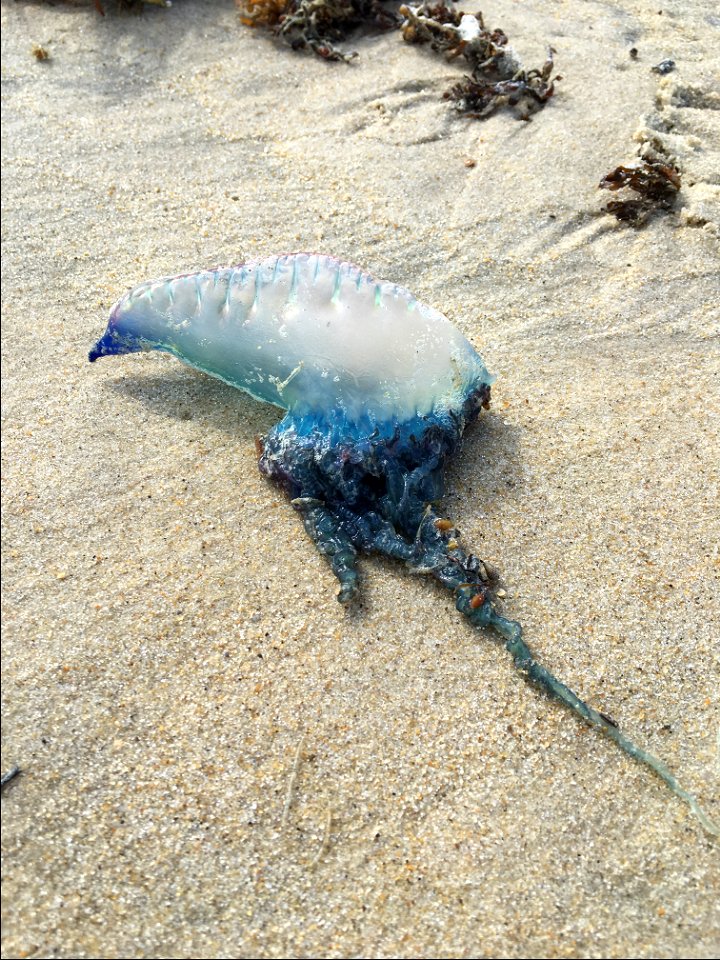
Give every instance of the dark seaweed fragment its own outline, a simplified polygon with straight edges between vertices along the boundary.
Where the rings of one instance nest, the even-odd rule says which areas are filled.
[[[138,14],[142,13],[144,4],[146,3],[157,6],[168,7],[171,5],[170,0],[115,0],[118,11]],[[93,4],[96,10],[101,16],[105,16],[105,8],[103,4],[103,0],[93,0]]]
[[[403,4],[399,9],[399,14],[404,18],[401,28],[403,39],[407,42],[417,44],[429,43],[432,49],[438,51],[453,50],[461,45],[461,40],[456,29],[459,27],[462,15],[453,5],[449,6],[442,2],[433,4],[427,3],[415,8]]]
[[[483,119],[505,105],[513,108],[519,119],[527,120],[551,98],[554,92],[554,83],[550,78],[554,65],[553,58],[554,50],[550,48],[545,62],[540,69],[525,70],[516,55],[508,45],[508,37],[502,29],[488,30],[485,26],[482,13],[467,15],[457,9],[453,3],[440,1],[436,3],[425,3],[417,7],[401,6],[399,11],[405,18],[401,29],[404,40],[409,43],[428,44],[436,52],[445,53],[450,61],[461,55],[470,66],[472,72],[444,94],[445,99],[456,101],[457,108],[463,115]]]
[[[553,49],[549,48],[547,61],[540,70],[535,69],[530,71],[519,70],[511,79],[495,81],[491,77],[483,76],[482,71],[474,71],[472,76],[464,78],[444,94],[445,99],[457,101],[460,112],[467,116],[483,119],[501,107],[507,105],[515,109],[519,119],[526,121],[550,99],[554,92],[554,83],[549,79],[553,66]]]
[[[354,52],[347,54],[334,44],[346,40],[349,34],[362,25],[370,25],[378,29],[391,29],[399,25],[399,19],[378,0],[236,0],[244,24],[252,26],[268,26],[284,42],[294,50],[309,49],[323,59],[348,62],[358,55]]]
[[[604,177],[599,184],[599,188],[615,192],[625,188],[637,195],[621,199],[609,201],[604,209],[615,216],[618,220],[637,226],[643,225],[654,210],[659,209],[669,210],[673,207],[681,185],[679,170],[669,160],[639,158],[631,163],[618,166]]]
[[[447,52],[449,60],[462,54],[474,70],[478,67],[495,70],[501,78],[510,78],[519,65],[512,56],[506,58],[508,38],[502,30],[488,31],[485,27],[482,12],[467,16],[452,3],[441,0],[435,3],[424,3],[416,7],[401,5],[398,13],[404,18],[401,28],[402,37],[407,43],[422,44],[428,43],[435,52]],[[470,36],[470,27],[474,18],[477,22],[476,35]],[[461,22],[466,16],[469,25],[467,30],[461,29]]]

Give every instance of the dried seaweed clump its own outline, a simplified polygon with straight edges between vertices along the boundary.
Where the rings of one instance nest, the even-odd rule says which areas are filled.
[[[120,12],[142,13],[144,3],[164,7],[170,7],[172,4],[172,0],[117,0],[117,7]],[[96,10],[101,16],[105,16],[105,9],[103,5],[103,0],[93,0],[93,4]]]
[[[610,172],[600,181],[599,188],[615,192],[625,189],[637,195],[608,202],[604,210],[613,214],[618,220],[626,222],[633,226],[642,226],[655,209],[669,210],[673,207],[681,185],[680,175],[676,166],[667,159],[641,157],[625,165],[620,165]]]
[[[446,54],[449,60],[461,56],[470,64],[471,73],[445,93],[445,98],[455,101],[458,109],[463,115],[484,119],[506,104],[512,107],[519,119],[527,120],[551,98],[554,92],[554,83],[550,78],[554,65],[552,48],[549,49],[547,58],[541,69],[525,70],[501,29],[487,30],[481,13],[470,15],[458,10],[452,1],[441,0],[437,3],[424,3],[417,7],[401,6],[399,12],[405,18],[401,28],[403,39],[410,43],[429,44],[433,50]]]
[[[437,3],[424,3],[418,7],[403,5],[399,8],[399,14],[405,18],[401,26],[402,37],[406,42],[419,44],[430,43],[432,49],[438,51],[448,51],[452,57],[462,52],[465,42],[460,35],[459,30],[463,14],[459,12],[453,3],[447,4],[441,1]]]
[[[284,15],[289,4],[289,0],[235,0],[240,12],[240,18],[242,23],[247,26],[264,26],[275,27]]]
[[[362,25],[371,25],[379,29],[390,29],[399,25],[399,21],[394,14],[382,6],[381,0],[235,0],[240,12],[242,22],[249,26],[269,26],[278,37],[295,50],[310,49],[323,59],[350,62],[357,54],[353,52],[348,54],[337,48],[336,43],[346,40],[349,34]]]

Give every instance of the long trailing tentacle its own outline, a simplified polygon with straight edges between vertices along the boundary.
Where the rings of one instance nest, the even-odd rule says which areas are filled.
[[[619,746],[627,755],[651,768],[668,786],[675,795],[686,802],[707,832],[716,837],[720,836],[720,829],[701,808],[694,796],[683,788],[664,763],[652,754],[639,747],[616,726],[600,713],[580,699],[574,692],[538,663],[524,641],[520,624],[500,616],[490,605],[488,624],[504,637],[506,649],[511,653],[516,667],[555,698],[562,702],[589,724],[599,729]]]
[[[415,541],[419,548],[417,572],[428,572],[456,594],[456,606],[475,626],[492,628],[501,635],[517,669],[554,699],[558,700],[587,723],[599,730],[616,743],[622,751],[635,760],[649,767],[670,789],[676,796],[687,803],[705,830],[712,836],[720,837],[720,829],[702,809],[693,795],[684,789],[662,761],[636,745],[612,722],[585,702],[537,661],[523,638],[521,625],[500,615],[496,610],[493,601],[479,575],[474,576],[475,561],[461,549],[454,537],[450,536],[452,525],[438,517],[432,507],[428,505]]]

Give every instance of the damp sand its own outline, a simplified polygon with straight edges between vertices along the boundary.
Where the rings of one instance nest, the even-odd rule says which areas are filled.
[[[363,600],[350,612],[337,605],[332,575],[283,497],[257,471],[253,439],[277,421],[278,413],[163,356],[134,356],[86,364],[113,299],[144,278],[305,248],[333,253],[403,285],[450,316],[498,374],[492,408],[472,430],[450,471],[445,509],[469,546],[502,572],[506,614],[521,620],[540,661],[667,763],[718,820],[718,457],[720,357],[718,334],[718,18],[707,5],[555,2],[482,6],[489,26],[502,26],[529,67],[540,64],[552,43],[561,77],[554,100],[528,124],[502,112],[482,123],[458,119],[441,96],[462,68],[390,35],[357,37],[355,64],[329,64],[279,48],[265,34],[240,27],[233,5],[189,0],[135,19],[64,5],[3,5],[3,771],[16,762],[24,771],[4,792],[3,887],[5,957],[708,957],[720,955],[718,848],[660,781],[523,681],[495,637],[471,630],[439,588],[387,561],[363,560]],[[647,139],[679,158],[685,178],[677,209],[636,232],[603,215],[596,183]],[[649,68],[669,56],[676,72],[660,78]]]

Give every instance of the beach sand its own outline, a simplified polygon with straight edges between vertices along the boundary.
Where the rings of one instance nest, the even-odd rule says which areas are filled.
[[[502,26],[528,66],[539,66],[552,43],[561,80],[553,100],[527,124],[504,111],[483,122],[459,118],[441,95],[463,70],[391,33],[357,37],[353,65],[331,64],[277,46],[266,33],[242,27],[231,3],[190,0],[134,18],[64,5],[3,5],[3,767],[23,767],[3,796],[4,957],[720,957],[719,847],[657,778],[522,680],[497,638],[471,629],[439,587],[387,561],[363,560],[363,600],[351,611],[336,603],[334,578],[281,493],[258,475],[253,439],[276,423],[279,413],[160,354],[86,362],[114,299],[143,279],[292,250],[330,252],[405,286],[452,318],[497,375],[492,407],[471,430],[451,468],[444,510],[461,528],[464,543],[502,571],[506,614],[520,620],[541,662],[670,766],[716,821],[720,819],[718,601],[720,374],[718,235],[720,20],[708,4],[502,1],[482,6],[488,26]],[[638,150],[647,138],[679,158],[685,178],[677,207],[636,232],[603,213],[599,179]],[[678,67],[663,79],[649,69],[666,56]]]

